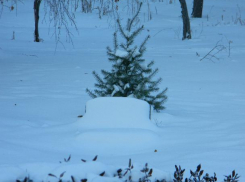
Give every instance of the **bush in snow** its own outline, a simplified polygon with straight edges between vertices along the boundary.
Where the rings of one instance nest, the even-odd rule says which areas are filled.
[[[201,165],[200,163],[197,167],[196,171],[194,173],[191,169],[190,172],[191,177],[187,178],[186,177],[184,182],[217,182],[216,172],[215,174],[214,172],[214,176],[210,176],[207,172],[203,177],[204,170],[201,170]],[[183,177],[185,170],[184,168],[182,171],[181,166],[177,167],[175,164],[175,167],[176,171],[174,173],[174,177],[173,181],[176,182],[183,182]],[[239,182],[238,178],[241,177],[234,171],[236,170],[233,170],[231,175],[225,176],[224,182]]]
[[[56,175],[49,173],[48,175],[53,179],[50,181],[61,182],[81,182],[100,181],[105,181],[130,182],[217,182],[216,172],[215,174],[214,172],[214,176],[211,176],[207,173],[203,176],[204,170],[201,170],[201,164],[197,166],[197,168],[195,172],[194,173],[191,169],[190,172],[191,177],[183,179],[185,169],[181,169],[181,166],[177,167],[177,165],[175,165],[174,179],[156,179],[158,178],[152,176],[154,172],[154,170],[153,169],[148,167],[148,163],[147,162],[141,171],[140,169],[140,175],[138,175],[139,173],[135,173],[134,167],[131,161],[131,159],[129,159],[129,163],[127,168],[123,169],[118,169],[112,177],[111,172],[107,173],[107,172],[106,168],[102,173],[98,173],[94,175],[92,175],[94,179],[88,178],[90,179],[84,178],[80,178],[72,175],[68,176],[64,179],[65,174],[66,176],[66,171],[65,171],[58,175]],[[239,182],[238,178],[239,178],[238,174],[233,170],[231,175],[225,176],[225,178],[223,182]],[[26,177],[22,180],[16,180],[16,182],[34,182],[29,176],[27,177]],[[81,160],[84,164],[88,161],[83,159]],[[97,160],[97,156],[94,156],[96,157],[92,160],[93,162]],[[41,180],[36,180],[35,182],[39,182]],[[97,181],[95,177],[95,176],[98,176]],[[104,179],[102,178],[107,177]],[[51,180],[46,180],[49,181]]]
[[[139,47],[134,45],[133,44],[135,39],[140,33],[144,29],[144,25],[132,31],[133,25],[134,25],[140,10],[142,3],[136,14],[132,19],[128,19],[127,25],[125,29],[122,28],[120,20],[118,18],[117,23],[119,28],[118,29],[123,39],[125,39],[125,42],[119,45],[117,39],[117,32],[114,33],[114,49],[107,47],[107,53],[109,57],[109,61],[113,63],[111,72],[103,70],[102,69],[102,73],[104,77],[103,79],[95,72],[93,72],[97,82],[99,82],[95,84],[96,90],[92,91],[88,89],[86,91],[92,98],[109,96],[118,97],[132,97],[143,100],[147,101],[157,111],[164,109],[163,105],[167,98],[165,94],[167,88],[163,90],[156,94],[152,94],[152,92],[159,92],[158,84],[163,80],[160,78],[155,81],[151,80],[157,73],[159,69],[152,69],[154,62],[152,61],[147,64],[145,63],[145,59],[141,58],[146,50],[145,45],[149,38],[148,35],[143,42]]]
[[[224,182],[238,182],[238,180],[240,176],[238,176],[238,174],[234,171],[236,170],[233,170],[231,175],[225,176]]]
[[[29,175],[28,177],[26,177],[22,180],[16,180],[16,182],[34,182],[32,181],[34,180],[30,179]]]

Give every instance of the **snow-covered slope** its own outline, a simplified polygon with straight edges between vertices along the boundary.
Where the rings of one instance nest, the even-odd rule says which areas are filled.
[[[165,0],[161,2],[150,3],[153,20],[148,21],[147,3],[145,3],[140,17],[141,23],[145,25],[145,35],[150,34],[151,38],[147,45],[146,60],[155,60],[155,66],[159,68],[158,76],[163,78],[161,89],[168,87],[166,109],[160,113],[152,113],[152,122],[158,124],[157,136],[149,134],[151,140],[158,141],[157,153],[149,148],[141,149],[142,145],[135,144],[133,139],[133,127],[126,131],[118,130],[112,135],[127,133],[127,139],[134,144],[127,151],[128,143],[106,145],[115,151],[107,152],[103,145],[99,146],[100,150],[95,150],[87,141],[86,148],[82,146],[80,137],[92,140],[92,135],[105,137],[108,132],[96,132],[82,135],[81,120],[76,117],[84,113],[86,102],[90,99],[84,89],[93,88],[95,80],[92,74],[93,69],[98,73],[101,69],[110,70],[111,66],[106,55],[106,46],[112,46],[114,28],[113,18],[103,17],[100,21],[97,14],[88,14],[76,13],[76,19],[79,35],[72,28],[74,45],[65,42],[65,35],[62,35],[65,49],[60,43],[55,52],[55,43],[52,33],[48,34],[49,26],[44,20],[40,22],[40,36],[44,41],[40,43],[33,43],[33,1],[26,1],[18,4],[17,14],[5,9],[1,16],[0,23],[0,169],[0,181],[9,182],[28,174],[34,179],[49,181],[48,173],[59,174],[67,170],[65,177],[72,173],[77,174],[77,170],[85,172],[80,177],[86,177],[86,171],[87,166],[81,162],[81,158],[88,160],[98,155],[98,163],[103,167],[95,167],[98,171],[91,171],[92,180],[94,175],[98,176],[102,168],[109,171],[108,180],[112,178],[113,169],[127,168],[130,157],[137,170],[142,168],[147,161],[151,167],[165,174],[173,173],[175,164],[180,165],[186,169],[185,177],[189,177],[189,169],[195,170],[196,166],[201,163],[205,173],[216,172],[219,182],[234,169],[241,175],[240,182],[244,181],[245,141],[245,64],[244,60],[245,50],[245,26],[240,23],[239,18],[244,21],[245,4],[243,0],[204,0],[203,19],[191,19],[192,35],[192,40],[182,41],[182,21],[180,15],[180,3],[176,0],[171,4]],[[218,43],[226,48],[215,56],[219,59],[212,58],[199,61]],[[122,22],[126,23],[127,8],[119,8],[119,13],[123,19]],[[193,1],[187,1],[190,15]],[[64,163],[63,159],[71,155],[70,163]],[[120,146],[119,151],[112,146]],[[11,40],[15,31],[15,40]],[[146,137],[141,142],[150,139]]]

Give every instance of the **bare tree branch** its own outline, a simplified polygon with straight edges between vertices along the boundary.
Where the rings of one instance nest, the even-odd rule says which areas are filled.
[[[199,60],[201,61],[205,59],[207,59],[213,62],[214,62],[213,59],[213,58],[217,60],[219,60],[219,59],[216,55],[220,53],[221,51],[226,50],[226,45],[225,47],[222,43],[221,45],[221,40],[219,40],[213,48],[201,59]]]
[[[45,6],[45,12],[46,16],[48,14],[50,25],[53,24],[54,31],[52,36],[56,37],[55,38],[56,44],[61,43],[61,33],[62,29],[64,29],[66,33],[66,35],[67,41],[71,42],[73,44],[72,36],[73,36],[72,32],[70,30],[70,26],[74,26],[77,32],[78,30],[75,20],[75,13],[77,2],[79,0],[45,0],[44,3],[45,3],[44,8]]]

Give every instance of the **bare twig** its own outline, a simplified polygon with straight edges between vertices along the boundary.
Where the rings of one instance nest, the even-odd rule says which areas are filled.
[[[202,58],[199,60],[201,61],[205,59],[207,59],[213,62],[214,62],[213,59],[219,60],[219,59],[216,55],[220,53],[222,51],[226,49],[226,47],[222,44],[220,44],[221,40],[219,41],[218,41],[214,47]]]
[[[37,55],[33,55],[23,54],[21,55],[33,57],[39,58],[38,57]]]
[[[72,37],[73,36],[72,32],[70,30],[69,25],[74,26],[77,32],[78,30],[78,29],[76,25],[75,18],[74,8],[74,4],[72,4],[70,0],[46,0],[45,3],[45,14],[49,14],[49,20],[50,24],[53,23],[54,30],[53,35],[55,38],[57,44],[60,43],[63,45],[60,38],[62,29],[64,29],[66,33],[66,37],[67,41],[72,43],[73,46],[73,42]]]

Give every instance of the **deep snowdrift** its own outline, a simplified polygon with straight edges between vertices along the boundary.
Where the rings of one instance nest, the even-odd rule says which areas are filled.
[[[115,155],[121,154],[122,155],[151,151],[153,152],[157,147],[161,141],[159,137],[155,131],[157,131],[157,127],[153,124],[149,118],[150,116],[150,108],[148,103],[144,101],[132,98],[108,97],[98,98],[88,101],[86,105],[86,112],[84,116],[80,119],[78,123],[81,133],[77,134],[76,141],[79,142],[84,151],[95,153],[99,151],[104,154]]]
[[[158,128],[150,121],[150,107],[148,103],[144,101],[132,98],[112,97],[103,97],[97,98],[91,100],[86,103],[86,112],[84,116],[80,119],[81,125],[85,128],[93,128],[91,129],[98,128],[134,128],[149,129],[153,130]]]

